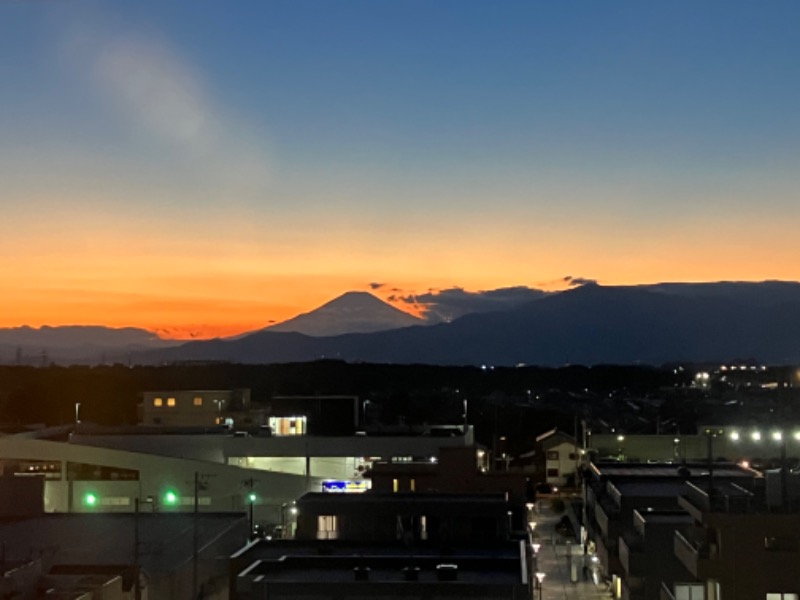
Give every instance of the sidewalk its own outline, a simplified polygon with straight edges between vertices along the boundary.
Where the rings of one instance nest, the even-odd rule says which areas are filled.
[[[556,532],[555,527],[562,516],[550,511],[550,500],[543,499],[537,502],[538,513],[534,511],[531,518],[537,524],[533,531],[534,542],[541,544],[536,559],[534,570],[546,574],[542,583],[541,600],[609,600],[612,596],[606,584],[599,579],[592,569],[592,564],[588,556],[584,556],[582,546],[573,540],[568,543],[561,534]],[[536,589],[533,598],[539,600],[541,591]]]

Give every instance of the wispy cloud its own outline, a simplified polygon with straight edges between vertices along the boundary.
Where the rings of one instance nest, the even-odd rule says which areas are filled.
[[[562,281],[570,287],[579,287],[585,285],[597,285],[599,280],[589,278],[581,277],[565,276]]]
[[[497,289],[471,292],[459,287],[455,287],[438,290],[433,289],[421,294],[407,293],[395,293],[388,298],[389,301],[412,308],[428,321],[433,322],[448,322],[456,318],[470,313],[485,312],[509,309],[545,296],[549,292],[524,286],[517,286]]]
[[[81,23],[67,30],[63,47],[77,69],[89,76],[97,101],[118,119],[119,125],[128,129],[127,135],[155,144],[160,158],[190,170],[200,182],[216,189],[235,192],[264,191],[270,180],[272,160],[268,142],[263,135],[255,135],[252,126],[233,112],[225,109],[216,94],[210,89],[201,71],[185,58],[177,46],[155,33],[138,31],[120,32],[111,28]]]

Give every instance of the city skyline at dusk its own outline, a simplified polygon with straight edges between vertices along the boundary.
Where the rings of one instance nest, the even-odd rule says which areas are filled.
[[[786,0],[759,6],[744,2],[491,3],[466,0],[384,2],[300,0],[289,2],[103,2],[76,0],[68,2],[0,2],[0,163],[3,197],[0,327],[82,324],[144,327],[168,337],[210,337],[254,330],[308,311],[349,290],[371,291],[383,299],[457,288],[475,292],[516,286],[552,290],[569,287],[566,277],[591,279],[613,286],[669,281],[800,280],[798,221],[800,122],[798,118],[800,42],[794,30],[800,6]]]

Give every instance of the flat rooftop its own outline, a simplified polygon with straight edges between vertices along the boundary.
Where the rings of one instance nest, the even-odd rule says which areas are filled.
[[[0,523],[0,543],[4,546],[7,560],[21,560],[46,552],[53,552],[53,564],[84,565],[128,565],[134,563],[134,543],[136,527],[136,517],[133,513],[99,514],[60,513]],[[194,514],[158,513],[142,513],[138,519],[140,561],[146,569],[155,572],[171,571],[192,558]],[[201,547],[228,533],[239,543],[243,543],[248,531],[248,522],[245,513],[199,513],[197,518],[199,543]]]
[[[623,477],[640,478],[684,478],[688,471],[689,478],[707,477],[709,473],[708,463],[667,464],[663,463],[591,463],[590,467],[597,476],[608,478]],[[756,472],[733,463],[713,463],[713,473],[715,478],[734,478],[753,479],[761,476]]]
[[[279,544],[271,545],[275,553],[271,556],[263,556],[270,551],[269,544],[259,552],[260,558],[252,562],[239,576],[264,581],[290,583],[347,583],[355,581],[355,572],[360,569],[367,580],[373,582],[407,584],[437,584],[446,583],[506,585],[521,584],[523,579],[520,544],[508,543],[501,549],[460,548],[450,551],[444,556],[438,548],[425,550],[396,547],[389,548],[377,545],[359,545],[330,543],[324,556],[319,554],[315,545],[289,547]],[[457,572],[455,580],[443,581],[439,575],[441,571]],[[411,581],[406,578],[410,570],[418,577]]]

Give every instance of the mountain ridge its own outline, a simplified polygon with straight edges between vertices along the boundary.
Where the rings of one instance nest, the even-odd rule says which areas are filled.
[[[276,332],[294,332],[316,337],[325,337],[351,333],[368,333],[417,325],[424,325],[425,321],[390,305],[368,292],[358,291],[348,291],[315,309],[264,329]]]
[[[323,338],[272,338],[279,332],[261,331],[239,340],[248,350],[239,352],[235,343],[222,348],[210,342],[196,342],[165,352],[162,356],[254,362],[285,362],[335,358],[357,362],[514,365],[519,363],[547,365],[618,363],[660,364],[673,361],[722,361],[737,356],[752,356],[766,362],[794,362],[800,358],[800,283],[792,283],[777,301],[751,293],[738,297],[727,289],[725,294],[671,294],[641,286],[611,286],[587,285],[553,294],[507,310],[465,315],[449,323],[364,334],[347,334]]]

